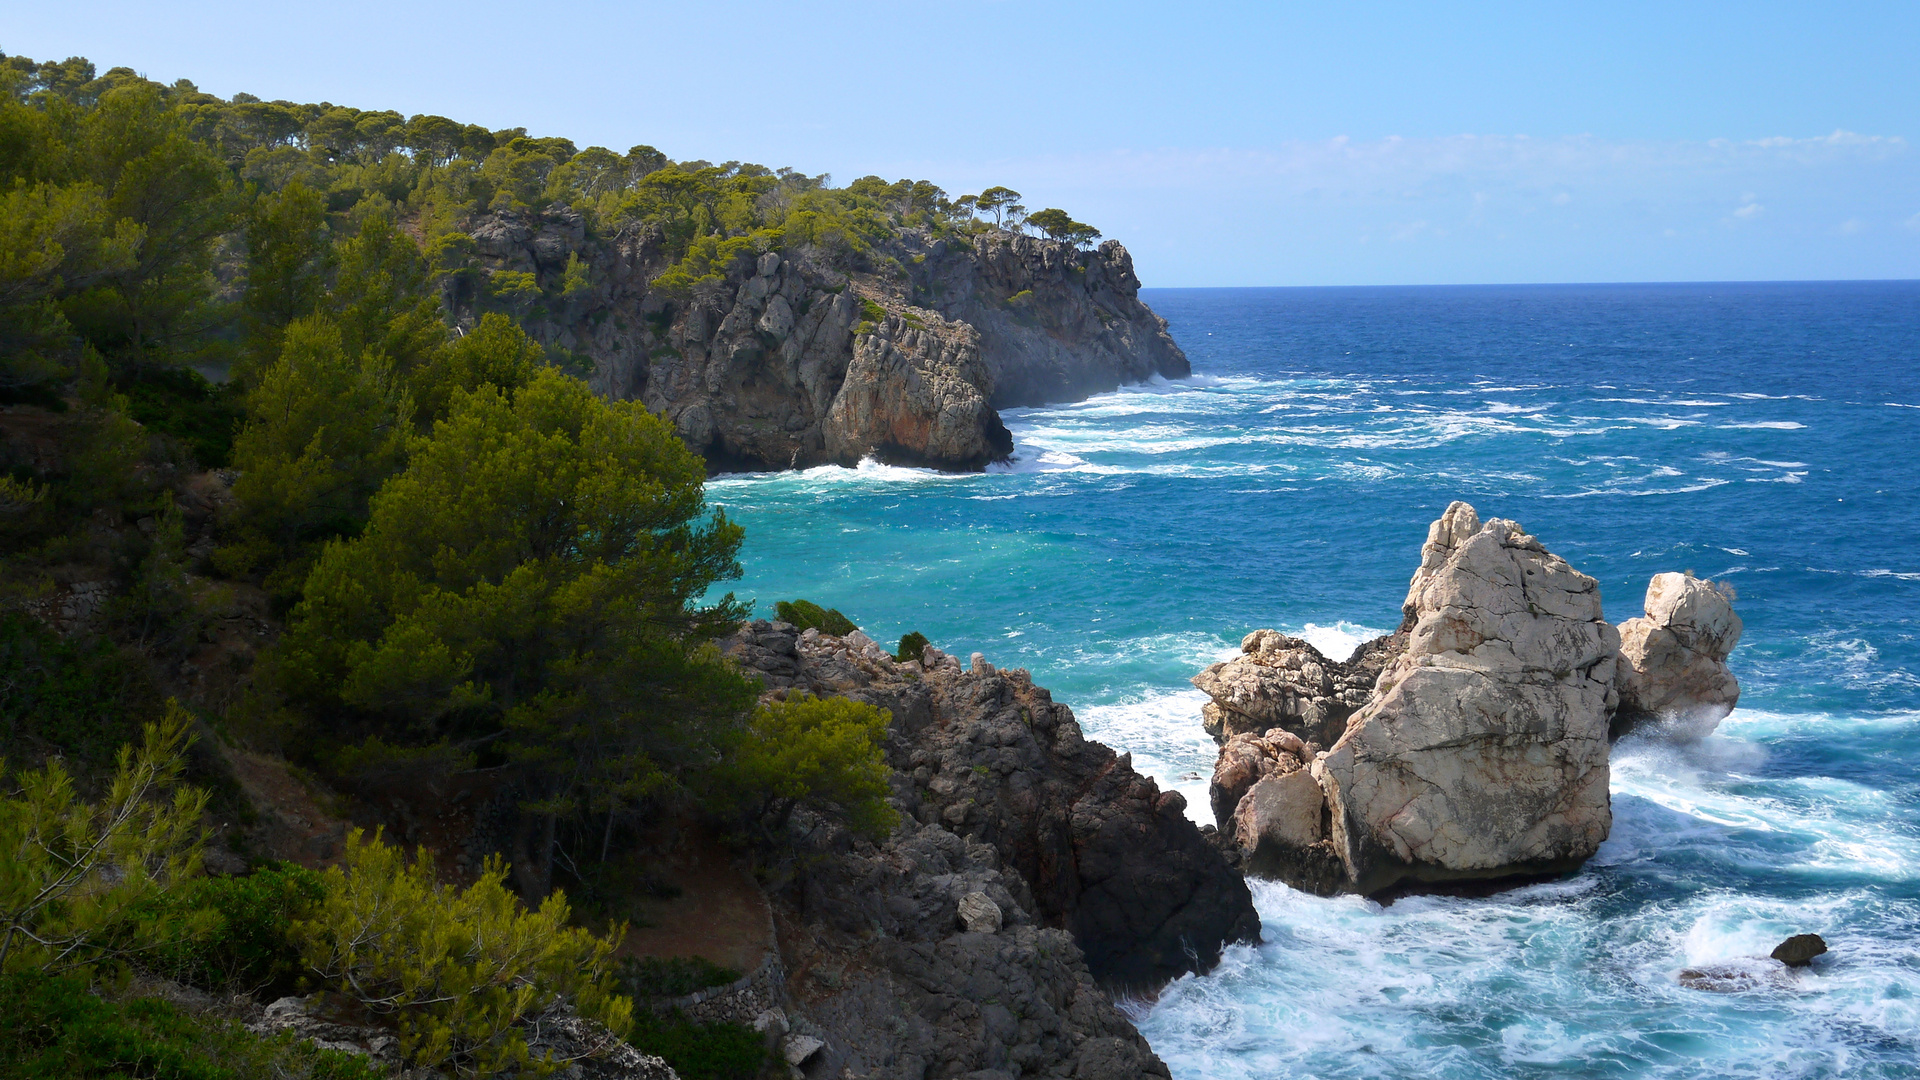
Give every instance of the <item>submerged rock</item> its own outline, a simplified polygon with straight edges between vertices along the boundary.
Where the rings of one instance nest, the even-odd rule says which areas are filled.
[[[1726,662],[1743,631],[1743,623],[1732,607],[1731,589],[1684,574],[1664,573],[1653,576],[1646,594],[1644,615],[1620,624],[1619,705],[1611,733],[1616,738],[1637,726],[1656,722],[1684,737],[1699,738],[1708,735],[1736,706],[1741,688]]]
[[[1206,730],[1222,743],[1239,734],[1262,734],[1278,728],[1321,747],[1329,746],[1343,734],[1349,717],[1367,703],[1379,673],[1404,649],[1404,634],[1388,635],[1366,643],[1349,661],[1333,661],[1306,641],[1265,628],[1246,635],[1241,645],[1243,656],[1211,666],[1190,680],[1212,699],[1202,709]]]
[[[1678,983],[1685,988],[1717,993],[1738,993],[1772,987],[1783,987],[1791,984],[1791,973],[1779,963],[1763,958],[1746,959],[1704,965],[1683,969],[1678,976]]]
[[[1432,526],[1404,608],[1412,623],[1404,654],[1382,674],[1375,698],[1350,720],[1340,741],[1312,765],[1329,801],[1331,840],[1345,869],[1348,889],[1371,895],[1407,882],[1485,880],[1572,870],[1593,854],[1610,830],[1608,723],[1616,702],[1614,680],[1619,634],[1602,619],[1599,587],[1509,520],[1480,521],[1472,506],[1456,501]]]
[[[1770,955],[1772,959],[1780,961],[1791,967],[1803,967],[1810,966],[1814,958],[1827,952],[1828,948],[1822,937],[1816,934],[1798,934],[1790,937],[1774,948]]]

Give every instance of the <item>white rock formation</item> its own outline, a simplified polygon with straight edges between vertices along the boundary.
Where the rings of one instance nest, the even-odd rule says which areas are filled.
[[[1494,519],[1482,524],[1472,506],[1457,501],[1432,525],[1406,603],[1413,624],[1405,653],[1382,673],[1373,700],[1349,720],[1343,738],[1312,765],[1331,808],[1331,841],[1347,871],[1347,887],[1369,895],[1405,882],[1483,879],[1570,870],[1592,854],[1610,831],[1608,724],[1617,700],[1614,683],[1619,634],[1602,619],[1598,584],[1551,553],[1513,521]]]
[[[1615,736],[1643,723],[1656,722],[1671,733],[1690,738],[1704,738],[1732,711],[1740,695],[1739,683],[1725,662],[1743,633],[1743,623],[1732,607],[1730,589],[1680,573],[1661,573],[1652,578],[1645,598],[1645,615],[1620,624],[1621,658],[1617,674],[1620,704],[1614,725]]]

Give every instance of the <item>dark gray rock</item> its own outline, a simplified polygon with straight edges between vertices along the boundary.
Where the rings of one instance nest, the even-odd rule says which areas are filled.
[[[1770,955],[1772,959],[1778,960],[1792,967],[1803,967],[1810,966],[1814,958],[1828,952],[1828,946],[1818,934],[1798,934],[1790,937],[1774,948]]]
[[[534,273],[549,286],[576,255],[588,268],[588,292],[521,318],[536,339],[589,360],[593,386],[614,399],[637,399],[674,422],[683,438],[717,470],[762,470],[856,463],[869,454],[892,463],[974,470],[1010,455],[1013,444],[996,408],[1075,399],[1157,375],[1185,376],[1191,369],[1160,318],[1140,302],[1130,256],[1117,242],[1087,252],[1050,240],[992,231],[963,242],[908,230],[886,239],[857,261],[810,247],[781,252],[747,251],[687,297],[664,296],[649,283],[673,263],[658,231],[633,228],[610,236],[589,236],[579,215],[559,207],[540,214],[490,213],[467,224],[484,275],[506,270]],[[446,301],[462,322],[474,320],[480,293],[468,276],[449,275]]]
[[[901,807],[915,819],[991,845],[1030,891],[1020,901],[1041,923],[1070,930],[1098,980],[1119,987],[1153,987],[1189,971],[1211,969],[1225,944],[1258,940],[1259,921],[1244,881],[1186,817],[1184,799],[1134,771],[1129,758],[1084,737],[1070,709],[1057,703],[1022,670],[999,671],[980,659],[967,672],[944,656],[929,670],[921,664],[900,665],[861,634],[841,640],[810,631],[795,638],[792,656],[778,655],[788,639],[780,624],[754,622],[728,642],[728,649],[745,668],[765,663],[769,684],[859,698],[893,712],[890,762],[902,778]]]

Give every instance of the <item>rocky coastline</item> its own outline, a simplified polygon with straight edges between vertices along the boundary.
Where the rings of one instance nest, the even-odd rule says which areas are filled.
[[[579,214],[559,207],[542,213],[490,213],[465,226],[484,278],[508,271],[556,281],[572,259],[586,269],[586,288],[517,315],[526,331],[558,354],[576,357],[594,388],[613,398],[638,400],[668,419],[715,471],[769,471],[834,463],[850,466],[869,456],[888,463],[967,471],[1008,459],[1014,449],[997,409],[1075,400],[1155,376],[1184,377],[1191,369],[1161,318],[1140,301],[1130,254],[1115,240],[1086,251],[1072,244],[1001,230],[945,237],[909,227],[889,236],[854,269],[814,248],[742,253],[684,296],[670,295],[650,283],[674,263],[658,230],[643,227],[592,237]],[[483,284],[450,277],[444,300],[459,322],[472,322]]]
[[[1083,737],[1077,721],[1023,670],[998,670],[977,654],[967,667],[930,645],[917,661],[899,662],[857,631],[842,638],[759,620],[743,628],[725,646],[744,671],[759,673],[769,694],[845,695],[885,708],[893,715],[888,753],[895,772],[894,804],[905,821],[885,843],[874,846],[816,818],[796,822],[793,837],[801,852],[788,879],[770,891],[789,972],[789,1010],[822,1045],[807,1075],[935,1076],[1165,1077],[1166,1069],[1114,1003],[1114,993],[1150,991],[1172,977],[1213,967],[1226,944],[1258,940],[1259,921],[1243,878],[1186,817],[1184,799],[1134,771],[1128,758]]]
[[[1247,635],[1240,658],[1211,666],[1191,681],[1210,696],[1202,722],[1221,744],[1210,792],[1219,843],[1250,872],[1325,895],[1341,892],[1381,895],[1408,889],[1522,880],[1572,871],[1594,853],[1611,828],[1608,757],[1611,742],[1638,727],[1657,726],[1670,735],[1700,738],[1731,711],[1740,691],[1726,661],[1742,630],[1729,589],[1681,573],[1658,574],[1649,586],[1644,615],[1616,628],[1602,618],[1598,586],[1510,520],[1481,521],[1471,505],[1456,501],[1432,524],[1395,633],[1365,644],[1349,661],[1332,661],[1305,642],[1264,629]]]

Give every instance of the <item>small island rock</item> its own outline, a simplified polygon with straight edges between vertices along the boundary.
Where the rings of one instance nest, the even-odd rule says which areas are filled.
[[[1827,952],[1828,948],[1824,940],[1818,934],[1795,934],[1774,948],[1770,955],[1772,959],[1778,960],[1792,967],[1803,967],[1810,966],[1814,958]]]
[[[1664,573],[1653,576],[1646,594],[1644,615],[1620,624],[1619,707],[1611,731],[1616,738],[1639,725],[1656,722],[1681,735],[1696,739],[1707,735],[1734,709],[1741,690],[1726,661],[1744,631],[1742,621],[1732,608],[1731,589],[1681,573]]]
[[[1482,880],[1570,871],[1592,855],[1610,831],[1608,724],[1617,700],[1614,683],[1619,634],[1603,620],[1598,583],[1577,571],[1510,520],[1480,521],[1471,505],[1455,501],[1431,527],[1404,609],[1413,622],[1405,653],[1382,674],[1375,698],[1349,721],[1344,736],[1315,764],[1331,809],[1331,834],[1352,890],[1371,895],[1410,882]]]

